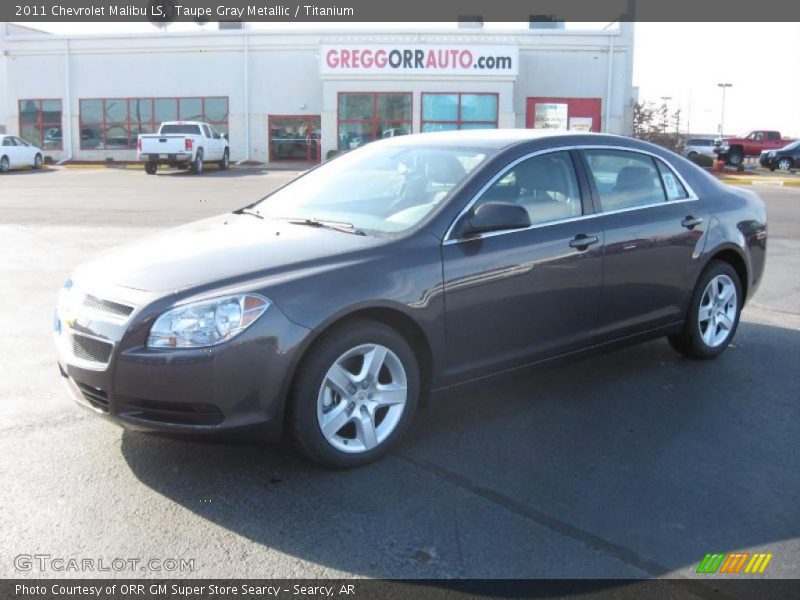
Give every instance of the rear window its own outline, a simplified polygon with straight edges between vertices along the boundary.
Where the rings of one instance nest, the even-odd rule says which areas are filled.
[[[200,135],[200,129],[198,125],[186,124],[166,124],[161,127],[159,134],[175,134],[196,135]]]

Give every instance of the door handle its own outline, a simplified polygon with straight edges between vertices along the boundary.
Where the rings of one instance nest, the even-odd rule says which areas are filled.
[[[591,245],[595,244],[599,242],[598,236],[594,235],[588,236],[585,234],[578,234],[569,243],[570,247],[575,248],[582,250],[586,249]]]
[[[690,230],[699,225],[703,223],[703,218],[694,218],[693,216],[689,215],[682,220],[681,225],[686,228]]]

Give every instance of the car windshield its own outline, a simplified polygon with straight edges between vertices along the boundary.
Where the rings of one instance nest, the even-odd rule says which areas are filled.
[[[159,134],[189,134],[200,135],[200,129],[198,125],[186,124],[166,124],[161,127]]]
[[[368,233],[383,233],[400,232],[417,224],[448,196],[450,192],[492,152],[486,148],[415,146],[404,144],[376,142],[347,153],[321,166],[270,195],[253,207],[258,214],[267,218],[324,221],[343,223]]]

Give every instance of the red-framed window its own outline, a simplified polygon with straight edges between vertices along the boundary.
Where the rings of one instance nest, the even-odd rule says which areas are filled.
[[[19,127],[20,137],[28,142],[45,150],[63,150],[62,131],[62,101],[58,99],[20,99],[18,103],[19,111]]]
[[[421,94],[422,115],[421,132],[465,129],[493,129],[498,127],[499,95],[495,93],[439,92]]]
[[[321,115],[268,115],[269,161],[293,161],[319,163],[321,158],[320,138],[321,134]]]
[[[339,92],[337,97],[338,105],[338,149],[345,150],[360,146],[370,141],[412,133],[412,94],[408,92]]]
[[[210,97],[108,98],[81,99],[79,113],[81,149],[101,149],[114,150],[135,148],[138,134],[156,133],[162,122],[179,120],[208,122],[221,133],[228,134],[229,97]]]

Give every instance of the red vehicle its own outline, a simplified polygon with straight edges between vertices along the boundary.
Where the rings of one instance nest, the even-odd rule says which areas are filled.
[[[778,131],[770,130],[754,130],[742,137],[723,138],[715,141],[714,150],[720,160],[735,166],[741,165],[745,157],[756,157],[766,150],[778,150],[794,140],[788,138],[784,139]]]

